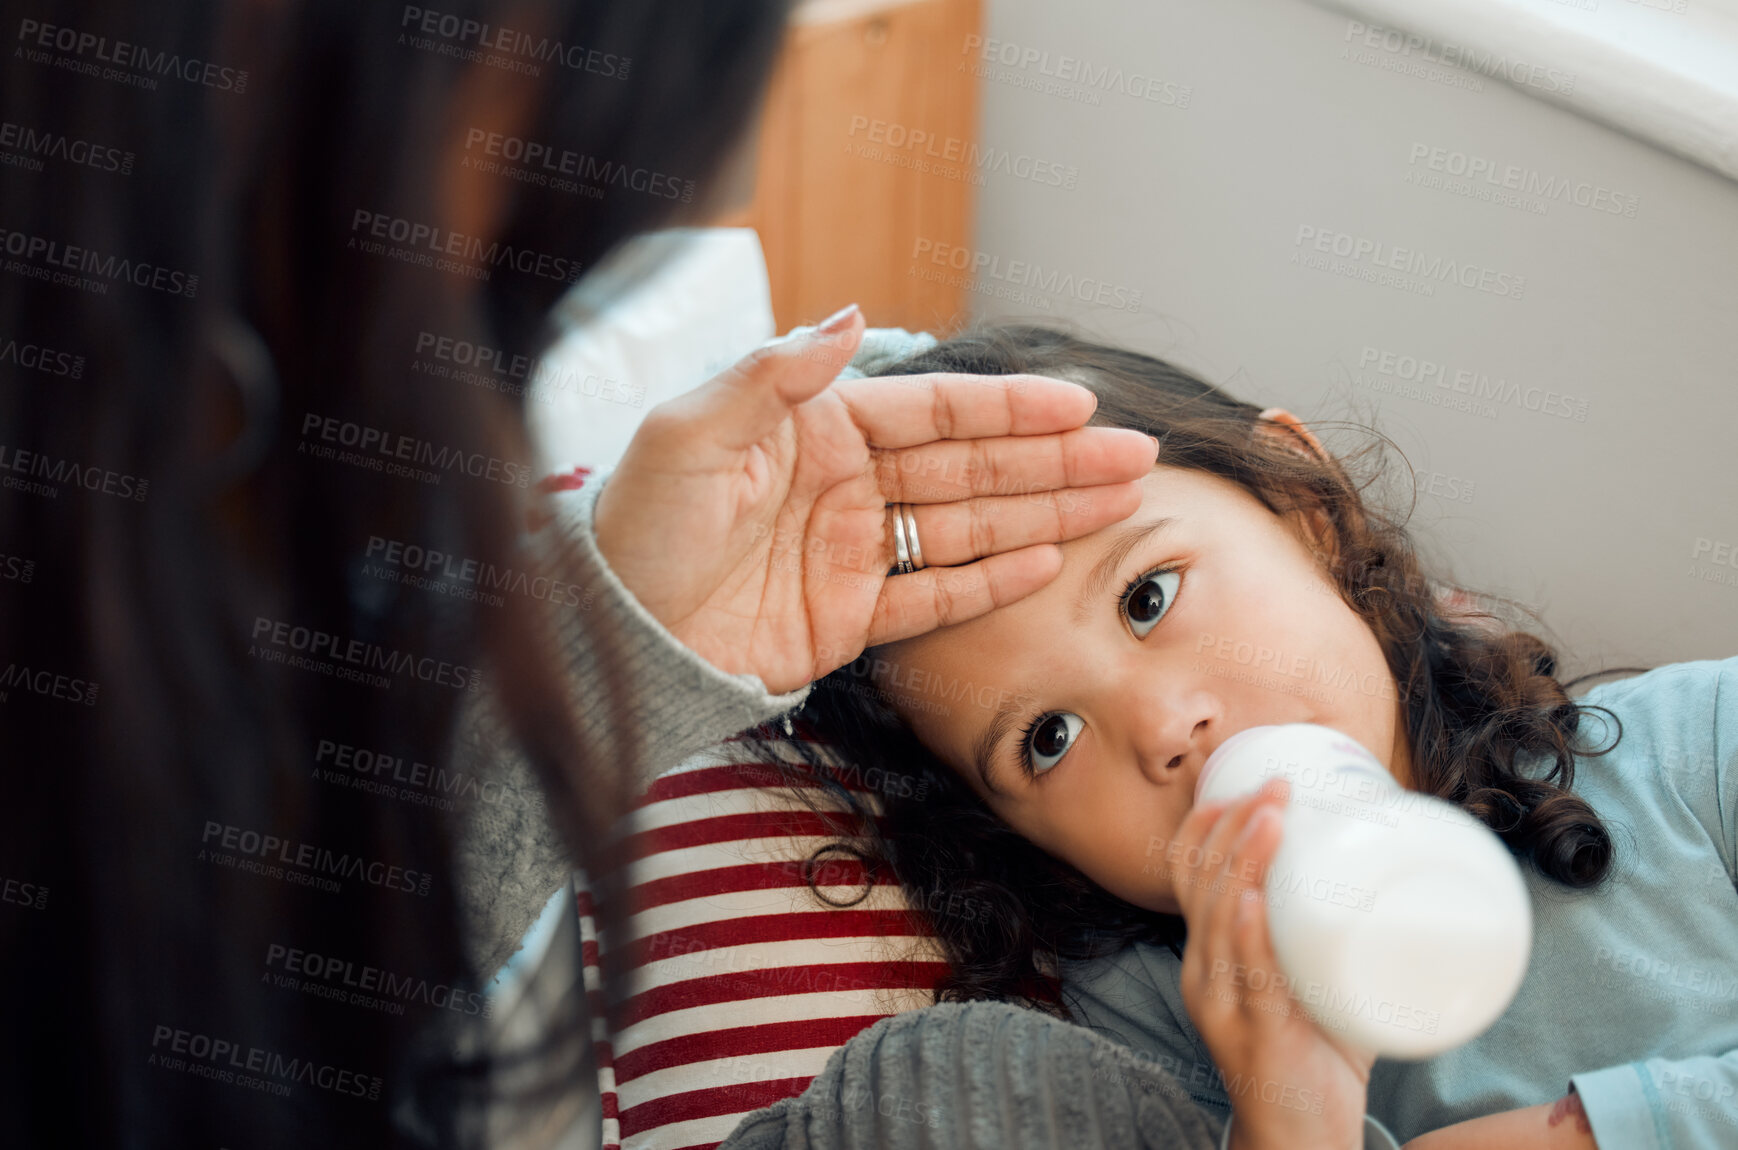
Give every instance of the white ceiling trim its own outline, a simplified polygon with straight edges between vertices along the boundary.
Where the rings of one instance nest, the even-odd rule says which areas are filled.
[[[1364,25],[1364,31],[1348,26],[1349,45],[1476,72],[1597,120],[1738,180],[1738,0],[1311,0],[1345,13]]]

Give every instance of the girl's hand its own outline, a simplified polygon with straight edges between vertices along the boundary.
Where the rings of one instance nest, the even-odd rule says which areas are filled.
[[[1096,409],[1096,397],[1076,384],[1035,376],[982,377],[945,374],[835,381],[859,344],[864,322],[854,306],[811,335],[761,348],[700,388],[652,408],[598,497],[594,526],[599,549],[628,590],[677,638],[724,672],[756,674],[772,694],[796,689],[857,658],[865,647],[921,634],[1018,600],[1048,583],[1062,569],[1059,543],[1125,519],[1141,505],[1138,480],[1154,467],[1156,441],[1139,431],[1082,427]],[[888,578],[895,554],[888,503],[912,502],[926,569]]]
[[[1175,896],[1188,926],[1181,972],[1181,990],[1187,1010],[1224,1079],[1234,1112],[1232,1150],[1304,1147],[1362,1149],[1368,1080],[1374,1055],[1337,1042],[1305,1014],[1291,996],[1268,934],[1264,882],[1283,831],[1281,815],[1289,789],[1283,780],[1273,780],[1258,793],[1236,801],[1196,805],[1180,825],[1171,858],[1176,860]]]
[[[1405,1144],[1402,1150],[1599,1150],[1578,1094],[1573,1089],[1555,1103],[1501,1112],[1465,1121],[1416,1137]]]

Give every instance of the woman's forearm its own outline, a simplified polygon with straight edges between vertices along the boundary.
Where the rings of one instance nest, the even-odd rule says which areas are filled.
[[[1578,1096],[1573,1091],[1554,1103],[1502,1112],[1466,1121],[1422,1135],[1407,1142],[1402,1150],[1599,1150]]]

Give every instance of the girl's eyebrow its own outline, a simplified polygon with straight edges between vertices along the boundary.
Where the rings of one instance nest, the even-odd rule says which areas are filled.
[[[1155,534],[1183,522],[1180,516],[1164,516],[1123,528],[1116,536],[1087,576],[1073,612],[1074,626],[1082,626],[1092,602],[1100,595],[1117,569],[1137,546]],[[1006,798],[1006,793],[993,782],[993,751],[1006,736],[1018,713],[1030,696],[1023,692],[1005,700],[972,746],[971,761],[986,790]]]
[[[992,754],[1013,724],[1016,715],[1021,708],[1024,696],[1016,695],[1003,702],[973,746],[972,763],[986,789],[996,795],[1006,797],[1006,793],[992,779]]]
[[[1164,516],[1123,528],[1114,538],[1082,584],[1082,589],[1073,609],[1072,622],[1075,627],[1083,626],[1092,603],[1102,593],[1105,585],[1130,552],[1151,536],[1181,522],[1181,516]]]

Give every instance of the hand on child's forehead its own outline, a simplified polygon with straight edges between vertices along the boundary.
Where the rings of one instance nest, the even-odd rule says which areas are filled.
[[[1248,491],[1226,479],[1198,471],[1160,465],[1142,480],[1142,503],[1132,514],[1091,534],[1062,543],[1063,565],[1054,580],[1028,595],[973,619],[875,648],[869,671],[880,695],[923,742],[939,750],[977,732],[1008,698],[1055,688],[1056,664],[1074,662],[1085,646],[1110,640],[1089,638],[1094,600],[1114,598],[1132,567],[1174,559],[1188,566],[1229,548],[1222,562],[1242,572],[1304,570],[1293,530]]]

